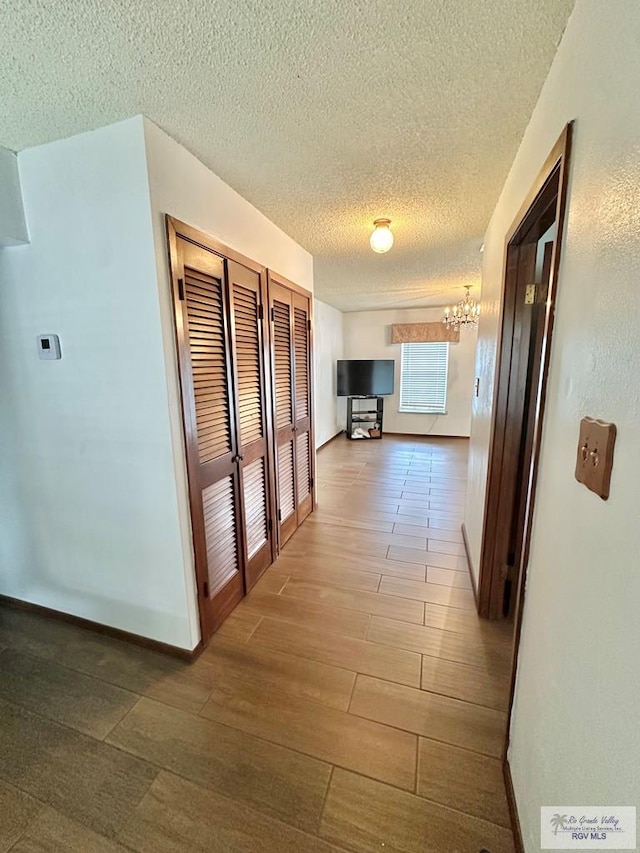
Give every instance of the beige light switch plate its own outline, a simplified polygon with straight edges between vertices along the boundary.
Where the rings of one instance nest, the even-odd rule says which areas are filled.
[[[581,420],[575,474],[576,480],[598,495],[604,500],[608,499],[610,491],[610,484],[616,436],[617,430],[614,424],[587,417]]]

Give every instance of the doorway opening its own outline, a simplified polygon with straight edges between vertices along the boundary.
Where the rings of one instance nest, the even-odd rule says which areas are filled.
[[[490,619],[507,618],[517,624],[522,601],[532,519],[556,295],[557,280],[566,203],[567,173],[571,128],[569,124],[554,147],[506,237],[502,320],[494,408],[493,432],[490,451],[479,588],[479,614]]]
[[[501,329],[489,461],[478,596],[478,613],[488,619],[510,621],[513,625],[513,637],[507,720],[502,761],[504,779],[517,849],[523,849],[508,758],[511,710],[513,705],[527,570],[554,318],[557,284],[565,217],[572,128],[571,122],[566,127],[552,150],[506,236]]]

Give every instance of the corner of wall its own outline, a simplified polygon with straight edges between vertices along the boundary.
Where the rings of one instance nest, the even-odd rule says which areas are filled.
[[[575,119],[565,237],[560,265],[524,607],[510,735],[509,760],[526,851],[540,849],[540,806],[556,804],[634,804],[640,797],[636,721],[629,709],[637,709],[640,694],[629,651],[640,642],[637,614],[640,582],[636,568],[640,537],[634,498],[640,473],[639,405],[636,371],[638,348],[634,311],[616,312],[614,305],[636,305],[640,261],[637,199],[640,123],[635,82],[640,74],[640,10],[635,0],[619,0],[614,15],[607,4],[578,0],[574,9],[491,220],[485,244],[481,330],[477,366],[489,380],[494,375],[503,266],[504,238],[549,151],[567,123]],[[617,423],[619,437],[610,498],[605,503],[576,483],[573,471],[579,420],[587,414]],[[493,405],[490,382],[476,412],[472,440],[467,513],[479,537]]]
[[[157,286],[142,117],[138,117],[23,151],[18,158],[32,243],[2,253],[2,382],[9,404],[0,408],[3,435],[2,462],[7,471],[1,501],[13,523],[1,529],[0,544],[3,559],[2,592],[8,595],[186,649],[194,646],[179,578],[182,566],[164,382],[158,309],[154,300]],[[34,338],[42,331],[60,332],[63,356],[60,361],[38,361]]]
[[[313,257],[186,149],[146,117],[140,116],[145,152],[158,298],[162,336],[177,505],[181,534],[186,586],[192,636],[199,636],[199,626],[190,512],[178,366],[175,343],[174,308],[171,294],[165,224],[165,215],[169,214],[209,234],[221,243],[281,274],[313,292]]]
[[[153,138],[161,133],[160,129],[145,116],[140,115],[149,197],[149,219],[154,250],[153,262],[157,277],[157,293],[160,318],[166,381],[167,402],[176,493],[176,511],[180,529],[185,596],[187,602],[189,630],[193,647],[199,642],[201,635],[198,610],[196,580],[188,486],[186,456],[181,409],[181,395],[175,336],[166,233],[165,213],[156,198],[156,162],[154,157]]]
[[[314,337],[315,439],[316,447],[320,447],[332,438],[345,427],[346,417],[345,399],[336,397],[336,361],[344,357],[344,314],[339,310],[318,299],[314,299]]]
[[[20,176],[18,157],[14,152],[0,146],[0,248],[23,245],[29,242],[29,234],[25,215]]]

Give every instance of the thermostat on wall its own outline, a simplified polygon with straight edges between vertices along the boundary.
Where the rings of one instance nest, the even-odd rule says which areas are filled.
[[[37,340],[38,344],[38,353],[40,359],[49,360],[56,360],[61,359],[61,352],[60,343],[58,335],[52,334],[44,334],[38,336]]]

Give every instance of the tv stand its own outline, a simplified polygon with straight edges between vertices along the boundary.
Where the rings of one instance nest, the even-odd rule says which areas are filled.
[[[383,434],[383,408],[384,398],[380,396],[349,396],[347,400],[347,425],[346,434],[348,439],[352,440],[369,439],[373,438],[380,439]],[[366,435],[358,434],[354,435],[354,430],[362,429]],[[353,402],[357,403],[355,408]]]

